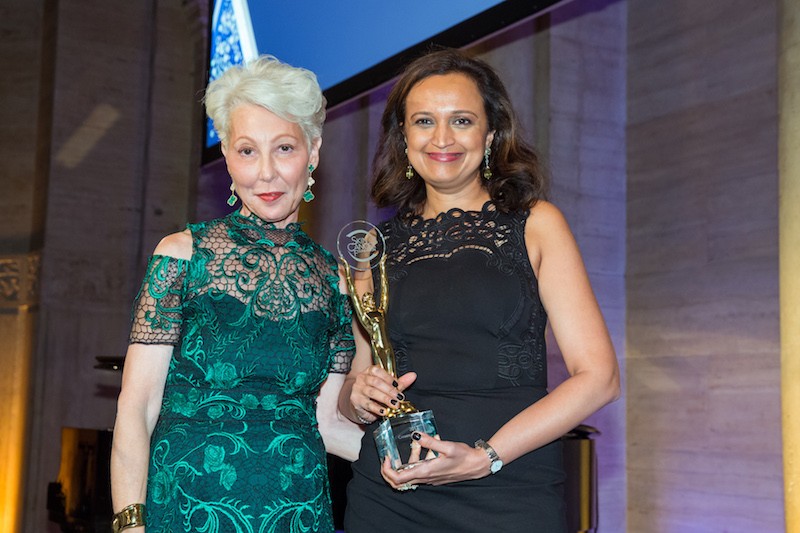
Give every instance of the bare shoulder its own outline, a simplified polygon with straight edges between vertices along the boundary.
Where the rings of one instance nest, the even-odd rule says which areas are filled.
[[[531,209],[525,227],[525,240],[530,262],[537,277],[539,276],[543,257],[551,257],[553,254],[576,249],[576,243],[565,217],[557,207],[546,201],[540,200]]]
[[[528,245],[541,249],[553,245],[557,246],[573,242],[574,238],[565,217],[557,207],[546,201],[540,200],[531,209],[525,227],[525,238]]]
[[[526,224],[526,234],[531,233],[536,236],[541,237],[553,236],[563,232],[570,232],[568,224],[563,214],[556,206],[549,202],[540,199],[531,209]]]
[[[154,251],[154,255],[162,255],[186,260],[191,259],[192,253],[192,236],[188,229],[183,231],[168,235],[161,240]]]

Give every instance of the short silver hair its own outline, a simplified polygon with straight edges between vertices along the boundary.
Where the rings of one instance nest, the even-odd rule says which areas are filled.
[[[238,105],[249,104],[261,106],[285,120],[296,123],[300,126],[310,147],[313,140],[321,137],[325,114],[326,100],[322,93],[315,74],[307,69],[292,66],[280,61],[272,55],[263,55],[245,64],[232,66],[216,79],[210,82],[205,92],[204,100],[207,114],[212,121],[223,146],[227,146],[227,141],[230,130],[230,114]]]

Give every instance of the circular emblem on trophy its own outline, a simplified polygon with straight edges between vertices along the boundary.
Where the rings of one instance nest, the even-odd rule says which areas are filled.
[[[360,271],[367,271],[376,267],[385,253],[385,238],[374,224],[363,220],[357,220],[346,224],[341,228],[337,237],[337,249],[340,259],[347,262],[352,269]]]

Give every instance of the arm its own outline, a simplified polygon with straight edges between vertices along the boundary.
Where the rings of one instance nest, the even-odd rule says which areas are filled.
[[[598,305],[593,293],[576,243],[563,216],[553,205],[540,201],[532,210],[526,225],[526,242],[531,263],[537,276],[540,296],[545,307],[555,336],[563,355],[570,377],[545,397],[516,415],[487,440],[506,464],[560,437],[604,405],[619,397],[619,372],[614,350]],[[389,483],[396,487],[406,483],[429,483],[435,485],[489,476],[489,460],[485,451],[474,449],[470,443],[440,442],[423,435],[419,443],[440,453],[440,457],[403,472],[395,472],[385,463],[382,472]]]
[[[526,227],[526,240],[532,265],[539,281],[539,292],[570,377],[539,402],[525,410],[498,431],[489,441],[501,457],[509,462],[528,452],[560,437],[605,405],[617,399],[620,394],[619,371],[614,349],[576,243],[565,219],[558,209],[546,202],[540,202],[533,208]]]
[[[173,347],[165,345],[130,344],[126,355],[122,380],[122,388],[119,396],[111,456],[111,484],[113,511],[116,513],[129,504],[145,502],[149,457],[150,439],[160,411],[164,387]]]
[[[149,345],[134,343],[129,346],[126,355],[118,404],[111,455],[111,484],[113,507],[115,513],[130,504],[145,503],[150,441],[161,407],[165,383],[174,346],[163,344]],[[185,259],[191,258],[192,242],[189,232],[182,232],[165,237],[153,253]]]
[[[352,462],[358,458],[363,430],[359,425],[351,421],[341,414],[337,407],[339,395],[346,378],[345,374],[330,373],[321,388],[317,400],[317,416],[319,427],[327,452],[338,456]]]

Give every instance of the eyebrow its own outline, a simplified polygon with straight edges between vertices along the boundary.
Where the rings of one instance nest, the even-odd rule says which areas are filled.
[[[454,110],[446,113],[450,115],[467,114],[472,115],[477,117],[479,113],[469,110]],[[422,111],[418,111],[410,115],[412,118],[417,115],[434,115],[435,113],[431,111],[424,110]]]
[[[290,133],[285,133],[266,139],[266,142],[271,143],[279,142],[283,140],[288,140],[299,141],[303,140],[303,136],[296,136]],[[232,136],[230,140],[233,141],[237,141],[244,140],[256,144],[260,141],[250,135],[243,134],[238,136]]]

